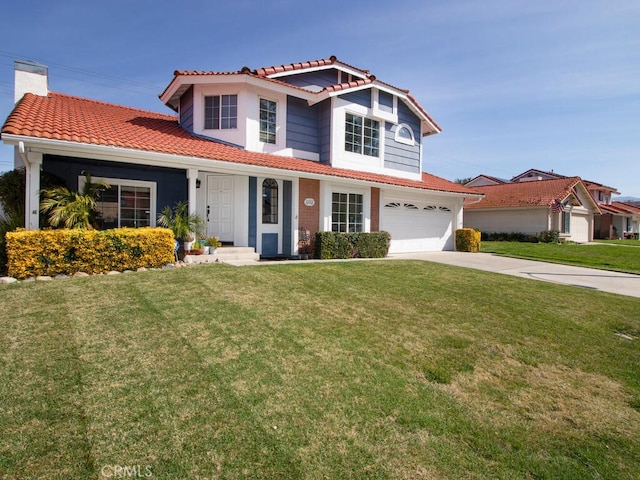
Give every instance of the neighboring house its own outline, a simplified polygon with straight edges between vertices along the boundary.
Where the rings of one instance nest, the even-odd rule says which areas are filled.
[[[506,232],[536,235],[543,231],[556,230],[560,232],[562,238],[577,242],[586,242],[593,239],[594,223],[594,214],[601,214],[600,209],[589,193],[585,185],[579,177],[571,177],[509,183],[497,183],[493,185],[477,186],[475,190],[484,194],[484,198],[476,203],[465,205],[464,226],[477,229],[483,232]]]
[[[638,209],[632,204],[612,201],[612,196],[620,193],[615,188],[598,183],[584,180],[583,183],[592,198],[598,205],[599,211],[594,212],[593,225],[593,234],[591,238],[620,238],[637,236],[639,229]],[[465,184],[465,186],[476,189],[481,186],[531,182],[559,179],[567,179],[568,177],[552,172],[547,172],[536,169],[530,169],[507,181],[486,175],[480,175]]]
[[[597,219],[596,224],[597,238],[615,239],[622,238],[633,238],[638,239],[640,230],[640,206],[624,202],[613,201],[608,204],[599,206],[603,214]]]
[[[187,198],[190,210],[206,219],[206,233],[228,244],[253,247],[264,257],[296,255],[299,230],[353,232],[390,231],[392,253],[454,249],[454,230],[463,226],[463,201],[482,197],[473,189],[424,173],[421,138],[441,132],[440,128],[409,92],[379,81],[370,73],[333,58],[252,70],[246,67],[236,72],[177,71],[159,99],[178,114],[165,115],[48,91],[46,66],[16,61],[16,98],[20,99],[2,127],[2,142],[16,146],[16,153],[27,172],[26,226],[38,229],[39,173],[41,169],[64,178],[70,188],[80,188],[86,171],[96,180],[106,180],[111,186],[99,203],[103,227],[154,226],[159,210]]]
[[[495,185],[508,183],[508,180],[501,179],[486,175],[482,174],[465,183],[465,186],[472,188],[478,187],[480,186]]]

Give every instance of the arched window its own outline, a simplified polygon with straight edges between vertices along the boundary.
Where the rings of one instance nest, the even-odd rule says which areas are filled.
[[[395,141],[401,143],[402,143],[414,146],[415,142],[415,138],[412,129],[408,125],[404,124],[396,125],[395,134]]]
[[[262,224],[278,224],[278,184],[276,180],[268,178],[263,181],[262,186]]]

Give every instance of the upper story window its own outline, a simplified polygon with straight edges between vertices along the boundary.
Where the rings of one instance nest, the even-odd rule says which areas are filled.
[[[205,108],[204,129],[237,129],[237,95],[219,95],[217,96],[205,96]]]
[[[264,179],[262,186],[262,224],[278,224],[278,182],[274,179]]]
[[[276,144],[276,102],[260,98],[260,141],[265,143]]]
[[[346,112],[345,133],[345,150],[351,152],[375,157],[379,157],[379,135],[380,125],[378,121],[352,114]]]
[[[395,141],[401,143],[407,144],[412,146],[415,144],[415,140],[414,135],[412,130],[409,126],[404,124],[401,124],[396,126],[395,133]]]

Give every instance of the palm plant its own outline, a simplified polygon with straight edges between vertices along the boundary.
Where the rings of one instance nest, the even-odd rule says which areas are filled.
[[[191,241],[195,239],[196,234],[201,234],[203,225],[202,219],[196,213],[189,213],[188,205],[187,201],[176,202],[175,207],[165,206],[157,219],[157,224],[172,230],[176,239]]]
[[[105,182],[92,182],[90,173],[85,173],[85,182],[82,193],[72,191],[65,187],[57,187],[47,190],[41,192],[42,199],[40,205],[40,210],[44,213],[48,213],[48,221],[52,227],[63,227],[72,229],[77,228],[83,228],[90,229],[94,228],[99,213],[96,208],[96,201],[104,189],[109,188],[109,184]]]

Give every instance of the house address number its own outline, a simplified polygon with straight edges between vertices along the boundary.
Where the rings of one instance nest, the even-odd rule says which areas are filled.
[[[312,207],[315,205],[315,200],[312,198],[305,198],[304,203],[305,206]]]

